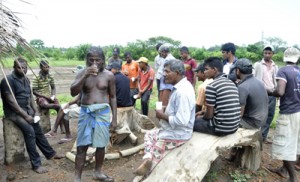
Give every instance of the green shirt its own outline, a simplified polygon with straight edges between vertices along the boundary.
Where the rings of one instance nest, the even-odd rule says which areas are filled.
[[[45,76],[42,75],[40,71],[39,73],[39,76],[35,77],[32,82],[32,87],[33,91],[35,91],[42,95],[47,96],[51,96],[51,89],[50,85],[55,85],[54,82],[54,77],[50,74],[49,74]]]

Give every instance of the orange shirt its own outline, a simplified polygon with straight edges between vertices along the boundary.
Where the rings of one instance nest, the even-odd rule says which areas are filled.
[[[127,76],[130,80],[130,89],[137,88],[137,80],[139,69],[139,64],[133,60],[132,61],[131,63],[126,63],[122,65],[122,73]],[[133,83],[132,78],[135,78],[135,80]]]
[[[140,84],[140,88],[143,90],[148,84],[148,80],[152,80],[152,83],[148,89],[148,90],[152,89],[153,85],[153,81],[155,76],[155,73],[153,69],[149,66],[147,70],[145,72],[140,70],[139,71]]]

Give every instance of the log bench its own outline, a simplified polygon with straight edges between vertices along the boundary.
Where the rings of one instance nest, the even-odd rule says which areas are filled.
[[[25,160],[25,147],[24,145],[25,143],[22,131],[10,120],[6,118],[3,118],[3,132],[5,148],[5,164],[9,165],[10,164],[17,163]]]
[[[240,163],[240,167],[256,171],[260,167],[261,157],[261,132],[258,130],[251,130],[240,128],[236,133],[221,137],[220,137],[194,132],[192,138],[184,145],[171,151],[153,170],[149,176],[144,181],[148,182],[159,181],[201,181],[209,170],[212,162],[220,155],[221,151],[227,150],[233,147],[243,146],[243,150],[238,156]]]

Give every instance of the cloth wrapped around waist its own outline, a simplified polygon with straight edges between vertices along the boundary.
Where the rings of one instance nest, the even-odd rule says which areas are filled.
[[[103,104],[81,105],[80,115],[78,123],[77,145],[78,146],[85,146],[90,145],[93,147],[97,147],[101,148],[106,146],[109,142],[109,138],[110,136],[109,132],[110,120],[110,113],[111,113],[109,104],[108,105],[107,103]]]

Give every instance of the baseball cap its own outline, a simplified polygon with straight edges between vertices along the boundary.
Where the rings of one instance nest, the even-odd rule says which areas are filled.
[[[283,60],[284,62],[288,62],[297,63],[298,60],[300,56],[300,51],[296,48],[291,47],[289,48],[288,49],[284,51],[284,55]]]
[[[272,51],[273,53],[274,49],[273,46],[269,45],[268,45],[264,47],[263,51],[268,50]]]
[[[233,67],[235,68],[239,68],[240,71],[245,74],[249,74],[252,73],[252,63],[249,59],[243,58],[239,59],[238,59],[236,63],[235,63]]]
[[[120,71],[120,67],[121,68],[119,63],[117,62],[113,62],[111,63],[107,66],[107,70],[115,69],[119,69]]]
[[[120,49],[116,47],[113,49],[113,54],[119,54],[120,53]]]
[[[203,64],[199,64],[197,68],[192,71],[196,72],[200,72],[198,71],[204,72],[205,68],[204,70],[204,64],[202,63]]]
[[[141,62],[149,64],[148,63],[148,59],[145,57],[140,57],[139,60],[135,61],[139,63]]]

